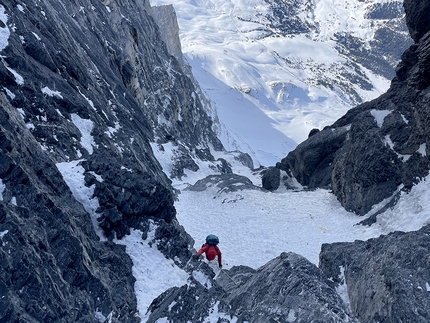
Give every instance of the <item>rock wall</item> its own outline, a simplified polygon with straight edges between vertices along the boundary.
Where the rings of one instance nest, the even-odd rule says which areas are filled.
[[[172,176],[183,176],[185,168],[198,169],[195,159],[214,161],[208,146],[223,149],[212,129],[212,120],[206,113],[192,82],[183,72],[177,60],[169,53],[151,13],[149,1],[119,0],[77,0],[5,1],[0,4],[0,132],[0,253],[2,269],[0,273],[0,322],[139,322],[133,286],[132,264],[124,248],[109,241],[127,235],[131,228],[139,228],[145,233],[148,229],[148,220],[153,219],[158,225],[156,236],[159,241],[174,241],[160,250],[170,257],[175,253],[178,264],[190,257],[192,240],[175,221],[174,194],[171,184],[154,155],[153,148],[165,144],[176,147],[177,164],[173,161]],[[93,228],[100,229],[97,236]]]
[[[385,94],[376,99],[353,108],[332,125],[325,128],[321,131],[312,131],[310,136],[276,166],[294,177],[302,184],[312,189],[318,187],[331,188],[338,199],[346,209],[361,215],[366,214],[374,204],[391,197],[400,189],[407,191],[421,178],[427,175],[429,170],[429,102],[427,91],[430,81],[430,63],[429,59],[430,47],[429,27],[427,12],[428,1],[417,2],[405,1],[404,5],[409,29],[415,43],[403,54],[390,88]]]
[[[327,277],[332,279],[338,285],[346,285],[352,314],[361,322],[412,322],[421,323],[428,322],[430,318],[430,256],[428,250],[430,242],[430,226],[426,226],[419,231],[407,233],[397,232],[379,238],[366,241],[357,241],[353,243],[339,243],[323,245],[320,257],[320,266]]]
[[[175,57],[179,64],[183,67],[185,63],[183,55],[181,49],[181,45],[179,37],[179,27],[175,11],[172,5],[167,5],[163,6],[156,6],[152,7],[152,15],[158,25],[162,31],[160,35],[166,44],[168,52]]]

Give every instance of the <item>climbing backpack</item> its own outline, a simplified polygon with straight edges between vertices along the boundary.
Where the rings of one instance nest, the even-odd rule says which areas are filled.
[[[211,234],[206,237],[206,242],[208,245],[215,246],[219,243],[219,238],[215,235]]]

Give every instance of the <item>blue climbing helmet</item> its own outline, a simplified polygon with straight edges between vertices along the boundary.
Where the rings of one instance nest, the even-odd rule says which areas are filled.
[[[216,246],[219,242],[219,238],[215,235],[211,234],[206,237],[206,243],[210,245]]]

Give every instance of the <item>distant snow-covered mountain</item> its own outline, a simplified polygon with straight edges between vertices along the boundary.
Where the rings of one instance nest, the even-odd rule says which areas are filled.
[[[218,132],[225,147],[230,150],[237,149],[250,153],[253,157],[255,166],[273,164],[306,138],[311,129],[323,127],[333,122],[353,106],[376,97],[387,90],[395,68],[401,54],[411,43],[404,19],[404,9],[401,1],[383,0],[366,1],[352,0],[268,0],[234,1],[204,0],[200,1],[182,0],[173,3],[178,19],[183,53],[192,68],[193,74],[214,105],[220,120],[230,131],[223,131],[221,126]],[[172,0],[152,0],[153,5],[169,4]]]

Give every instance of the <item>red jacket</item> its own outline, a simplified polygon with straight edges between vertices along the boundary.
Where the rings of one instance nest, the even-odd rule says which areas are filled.
[[[209,260],[214,260],[217,255],[218,257],[218,262],[221,267],[222,261],[222,255],[220,249],[216,246],[206,244],[197,252],[198,256],[203,255],[201,254],[206,253],[206,258]]]

